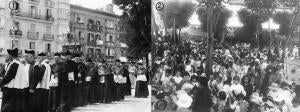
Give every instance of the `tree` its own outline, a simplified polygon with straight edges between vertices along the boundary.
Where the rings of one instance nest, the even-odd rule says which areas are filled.
[[[174,19],[176,20],[175,24],[175,28],[178,29],[182,29],[180,28],[187,27],[189,24],[189,20],[193,13],[194,13],[195,7],[196,5],[190,0],[181,1],[179,0],[167,0],[166,4],[165,2],[165,7],[167,8],[163,9],[166,11],[162,11],[159,13],[162,19],[163,18],[166,16],[166,20],[164,22],[166,23],[166,27],[168,28],[172,28],[173,27]]]
[[[223,7],[219,7],[214,9],[213,14],[219,14],[220,17],[217,21],[216,27],[216,31],[214,33],[214,38],[222,42],[224,41],[224,39],[227,29],[226,29],[227,27],[226,26],[230,17],[232,16],[232,12],[229,10]],[[197,11],[198,16],[199,14],[198,19],[202,22],[201,27],[204,32],[207,32],[208,28],[207,30],[207,13],[204,13],[208,10],[205,8],[200,7]]]
[[[254,14],[249,10],[245,8],[238,11],[238,16],[241,22],[243,23],[243,27],[239,28],[236,32],[235,30],[235,38],[236,38],[242,42],[251,43],[253,45],[255,43],[259,44],[257,42],[257,41],[260,37],[258,36],[262,36],[258,34],[262,33],[260,31],[262,31],[262,27],[261,25],[262,21],[265,21],[269,18],[266,16],[258,17],[258,15]],[[257,33],[258,30],[260,33]],[[258,19],[259,18],[261,19]]]
[[[128,57],[137,58],[141,59],[139,58],[147,57],[148,53],[150,53],[151,49],[151,1],[149,0],[113,0],[113,3],[119,6],[120,9],[123,10],[123,14],[121,17],[121,22],[124,32],[128,34],[123,34],[121,38],[126,41],[124,41],[128,46],[130,56]]]
[[[220,11],[214,11],[217,9],[224,7],[223,3],[228,2],[228,0],[197,0],[199,4],[198,5],[198,10],[206,9],[205,10],[204,15],[208,15],[205,17],[207,17],[206,22],[203,22],[207,24],[207,31],[206,29],[208,41],[207,56],[208,57],[206,66],[207,66],[205,71],[206,71],[207,76],[211,75],[212,73],[212,61],[214,45],[214,35],[217,31],[217,26],[219,18],[220,20],[220,15],[221,15]],[[200,16],[202,15],[197,15]]]
[[[256,23],[255,26],[256,26],[255,30],[255,36],[257,40],[257,44],[259,48],[260,46],[259,40],[259,35],[260,35],[262,30],[261,25],[264,22],[269,18],[271,18],[272,14],[272,13],[276,7],[277,1],[278,0],[246,0],[244,1],[247,8],[248,9],[250,10],[250,14],[252,18],[255,22]]]

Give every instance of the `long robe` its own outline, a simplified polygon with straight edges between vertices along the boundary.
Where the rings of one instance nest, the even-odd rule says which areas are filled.
[[[2,80],[1,79],[0,86],[1,88],[3,93],[2,100],[1,111],[4,112],[26,112],[26,103],[28,96],[28,88],[20,89],[19,89],[12,87],[2,87],[5,85],[9,83],[16,77],[18,69],[25,69],[23,68],[19,68],[19,63],[14,62],[10,62],[6,68],[5,73],[6,73]]]

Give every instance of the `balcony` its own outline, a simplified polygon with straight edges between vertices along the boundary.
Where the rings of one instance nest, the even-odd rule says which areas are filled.
[[[45,6],[52,7],[56,6],[55,5],[53,0],[45,0]]]
[[[46,16],[46,21],[54,22],[54,17],[50,16]]]
[[[88,24],[87,25],[87,30],[93,32],[99,32],[99,33],[103,32],[102,28],[103,30],[103,26],[98,25],[90,23]]]
[[[22,36],[22,31],[20,30],[10,30],[10,35],[16,37],[17,38],[21,38]]]
[[[114,47],[114,43],[112,42],[106,41],[105,45],[106,43],[106,46],[113,47]]]
[[[36,21],[36,20],[40,21],[44,21],[53,23],[54,21],[54,17],[46,15],[43,16],[38,14],[28,13],[22,12],[20,12],[15,15],[12,16],[17,17],[19,18],[32,20]]]
[[[85,27],[84,23],[74,22],[74,27],[76,28],[85,29]]]
[[[40,2],[40,0],[29,0],[29,3],[35,4],[39,4]]]
[[[108,32],[113,33],[115,31],[114,28],[106,27],[105,26],[105,31]]]
[[[43,37],[44,41],[45,40],[51,41],[54,40],[54,35],[48,34],[44,34]]]
[[[39,32],[34,32],[28,31],[27,36],[28,39],[38,39],[39,37]]]

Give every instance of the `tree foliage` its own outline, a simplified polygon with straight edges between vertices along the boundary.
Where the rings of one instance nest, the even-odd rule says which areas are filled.
[[[283,36],[288,36],[290,29],[291,31],[290,27],[291,29],[290,23],[292,19],[291,16],[291,14],[287,12],[279,12],[275,14],[274,17],[274,21],[280,25],[279,30],[279,34]]]
[[[178,0],[167,0],[167,2],[164,9],[166,11],[162,11],[159,13],[162,19],[163,18],[166,16],[166,20],[165,20],[167,27],[168,28],[174,27],[173,26],[174,20],[174,18],[176,22],[175,26],[177,30],[178,29],[185,27],[189,25],[189,20],[193,13],[194,13],[196,4],[195,4],[189,0],[182,1]]]
[[[151,1],[149,0],[113,0],[113,3],[119,6],[120,9],[123,10],[123,15],[121,18],[123,32],[128,34],[123,34],[121,38],[126,38],[122,40],[124,40],[128,46],[130,56],[128,57],[133,57],[137,58],[146,57],[147,55],[151,50]]]
[[[232,16],[232,12],[229,10],[223,7],[218,8],[214,9],[214,10],[213,14],[215,15],[219,14],[220,18],[215,22],[216,24],[215,29],[216,27],[215,33],[214,31],[214,36],[215,38],[220,40],[222,36],[222,35],[226,30],[226,26],[230,17]],[[205,8],[201,8],[197,9],[197,14],[199,15],[198,18],[201,22],[202,23],[201,26],[202,31],[207,32],[207,9]]]

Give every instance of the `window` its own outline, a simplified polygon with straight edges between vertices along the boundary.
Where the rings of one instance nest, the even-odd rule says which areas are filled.
[[[47,9],[46,12],[46,14],[47,18],[52,17],[52,10],[51,9]]]
[[[106,23],[106,27],[109,28],[113,29],[114,27],[114,22],[111,20],[107,20]]]
[[[88,54],[94,54],[94,52],[93,48],[88,48]]]
[[[109,41],[113,42],[113,36],[111,34],[109,37]]]
[[[36,24],[30,24],[30,32],[36,32]]]
[[[101,49],[96,49],[96,54],[101,54]]]
[[[30,16],[33,18],[37,17],[37,15],[38,11],[36,6],[30,6]]]
[[[94,39],[94,35],[91,33],[89,33],[88,36],[88,42],[91,43],[95,41]]]
[[[30,42],[29,45],[29,49],[35,49],[35,42]]]
[[[46,45],[46,52],[51,52],[51,45],[52,44],[48,43]]]
[[[46,34],[51,34],[51,26],[46,26]]]
[[[79,39],[84,38],[81,31],[79,31],[78,34]]]

